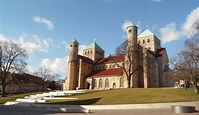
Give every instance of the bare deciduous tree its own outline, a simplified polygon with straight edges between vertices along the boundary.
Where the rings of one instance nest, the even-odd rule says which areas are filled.
[[[186,80],[191,80],[192,83],[194,88],[195,93],[198,93],[197,79],[199,79],[199,72],[198,74],[199,66],[198,68],[199,62],[199,39],[196,37],[190,37],[192,38],[188,39],[184,42],[184,46],[182,50],[179,52],[177,56],[172,59],[171,64],[172,64],[174,68],[173,69],[173,75],[177,77],[180,77]]]
[[[8,79],[8,76],[10,72],[18,72],[22,73],[23,70],[27,64],[26,65],[25,59],[27,58],[27,54],[26,50],[19,45],[12,42],[1,42],[0,45],[1,53],[0,58],[1,56],[0,63],[1,67],[0,72],[1,70],[1,75],[0,80],[1,78],[2,93],[2,97],[4,97],[6,92],[5,93],[6,86],[12,82],[12,80]]]
[[[127,78],[128,86],[126,87],[130,88],[131,87],[131,83],[133,75],[134,74],[139,70],[141,70],[141,67],[139,65],[137,59],[136,61],[137,57],[138,55],[139,57],[139,52],[129,45],[128,41],[126,39],[126,41],[121,44],[121,45],[117,47],[115,51],[115,55],[120,56],[122,56],[119,58],[123,58],[120,60],[124,60],[122,62],[122,64],[121,64],[117,62],[115,64],[120,68],[122,68]]]
[[[39,68],[38,71],[35,72],[35,76],[36,75],[39,77],[41,77],[43,81],[41,85],[42,85],[42,90],[44,91],[45,90],[45,86],[47,81],[51,81],[56,80],[59,76],[60,78],[60,75],[56,73],[55,73],[50,70],[46,68]]]

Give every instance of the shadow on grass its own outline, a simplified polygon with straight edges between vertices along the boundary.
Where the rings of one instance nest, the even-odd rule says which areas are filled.
[[[62,102],[64,101],[60,102],[56,102],[48,103],[49,104],[53,104],[66,105],[90,105],[95,103],[99,101],[101,98],[93,98],[91,99],[77,100],[68,101]]]

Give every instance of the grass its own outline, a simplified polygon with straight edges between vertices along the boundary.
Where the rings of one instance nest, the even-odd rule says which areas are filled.
[[[92,105],[117,104],[133,104],[152,103],[158,103],[177,102],[178,102],[199,101],[199,94],[194,94],[194,93],[193,89],[186,89],[188,90],[183,89],[163,88],[147,88],[149,89],[141,88],[129,88],[131,89],[127,89],[107,90],[98,90],[88,91],[84,94],[77,94],[70,96],[65,96],[67,97],[71,97],[78,98],[78,100],[51,100],[46,103],[48,104],[52,104],[71,105]],[[15,95],[7,97],[0,97],[0,103],[4,103],[7,101],[13,101],[17,98],[23,97],[31,94],[21,94],[19,95]]]
[[[93,91],[88,91],[87,93],[83,94],[79,94],[71,96],[70,97],[78,98],[78,100],[53,100],[46,102],[50,104],[55,104],[74,105],[92,105],[117,104],[134,104],[153,103],[158,103],[177,102],[182,102],[195,101],[199,101],[199,94],[194,94],[194,93],[193,89],[186,89],[188,90],[183,89],[159,88],[151,88],[147,89],[141,88],[135,88],[131,89],[121,89],[113,90]]]

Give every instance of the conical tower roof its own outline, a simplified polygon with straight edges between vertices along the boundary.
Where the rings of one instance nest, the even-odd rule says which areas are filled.
[[[74,39],[70,42],[72,43],[73,42],[77,42],[78,43],[76,39]]]

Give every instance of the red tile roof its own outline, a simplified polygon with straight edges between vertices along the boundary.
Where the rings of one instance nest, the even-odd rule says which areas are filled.
[[[96,70],[92,71],[89,75],[86,76],[89,77],[100,77],[98,76],[102,77],[105,76],[103,77],[112,76],[121,76],[123,73],[123,69],[119,68],[115,68],[117,69],[112,69],[100,70]]]
[[[102,58],[97,61],[96,64],[110,63],[119,62],[123,61],[123,56],[119,55],[120,56],[111,56],[106,58]]]
[[[89,58],[84,56],[78,55],[78,58],[82,60],[84,62],[91,64],[93,64],[93,60],[92,60]]]

